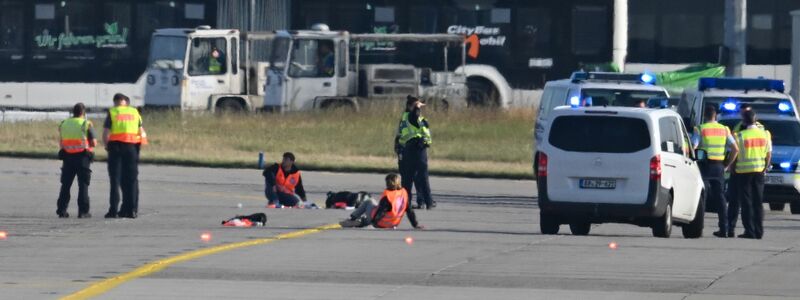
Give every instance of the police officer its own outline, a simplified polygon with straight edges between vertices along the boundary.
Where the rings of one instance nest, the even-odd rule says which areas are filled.
[[[424,208],[431,209],[436,206],[436,202],[432,199],[428,175],[428,162],[427,149],[432,143],[431,135],[428,122],[425,118],[421,116],[421,108],[425,105],[421,99],[410,95],[407,96],[406,109],[402,116],[399,126],[395,141],[395,148],[398,153],[400,171],[402,180],[402,185],[410,196],[412,187],[416,183],[418,195],[417,200],[418,204],[416,208]]]
[[[115,94],[113,99],[115,106],[109,110],[104,126],[103,138],[108,154],[108,169],[110,181],[110,206],[105,218],[136,218],[138,214],[138,168],[139,156],[142,144],[146,144],[146,134],[142,126],[142,119],[137,109],[129,105],[129,98],[122,94]],[[118,208],[120,198],[119,193],[120,187],[122,191],[122,205]]]
[[[93,149],[96,145],[96,140],[92,122],[86,119],[84,103],[77,103],[73,108],[72,117],[65,120],[59,125],[60,143],[61,148],[58,157],[62,159],[61,188],[57,203],[57,215],[61,218],[69,218],[67,210],[70,199],[70,190],[76,175],[78,179],[78,218],[91,218],[88,192],[91,174],[90,164],[93,158]]]
[[[738,153],[739,149],[729,129],[725,126],[717,122],[717,113],[714,106],[709,105],[705,108],[704,117],[706,122],[698,126],[694,130],[693,143],[695,149],[701,149],[706,151],[707,159],[703,160],[699,165],[708,196],[706,200],[716,204],[719,221],[718,220],[719,231],[712,233],[716,236],[722,238],[733,237],[732,229],[728,228],[729,224],[727,215],[728,207],[724,194],[724,173],[726,169],[730,168]],[[731,150],[726,160],[726,148]]]
[[[740,202],[738,201],[738,197],[736,193],[738,189],[733,186],[738,181],[737,178],[738,174],[731,169],[726,196],[729,205],[727,214],[728,216],[728,222],[729,236],[733,237],[735,228],[738,222],[738,218],[740,211]],[[740,105],[740,116],[742,120],[744,120],[744,114],[749,111],[753,111],[751,105],[744,103]],[[738,122],[733,128],[733,134],[734,136],[746,128],[743,124],[743,121]],[[756,120],[755,126],[763,130],[766,128],[761,123]],[[771,141],[771,135],[769,131],[766,132]]]
[[[770,137],[767,131],[758,127],[756,123],[755,114],[751,109],[742,113],[744,129],[736,134],[736,140],[741,152],[735,165],[736,180],[734,184],[738,201],[741,206],[742,222],[745,232],[738,238],[761,239],[763,235],[763,199],[764,177],[770,163],[772,147]]]

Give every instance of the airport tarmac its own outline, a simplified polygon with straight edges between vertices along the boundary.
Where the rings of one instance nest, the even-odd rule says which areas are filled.
[[[729,299],[778,298],[796,299],[800,294],[800,216],[767,211],[764,240],[722,239],[711,237],[717,217],[707,214],[704,238],[693,240],[682,239],[676,226],[670,239],[653,238],[649,228],[615,224],[594,225],[590,236],[540,235],[534,181],[448,178],[432,178],[432,187],[439,206],[431,211],[418,211],[418,220],[428,228],[423,231],[412,230],[406,220],[397,230],[341,229],[329,225],[346,218],[348,210],[266,209],[260,170],[195,168],[145,165],[140,168],[140,214],[138,219],[102,219],[108,207],[108,181],[105,164],[95,163],[91,189],[92,219],[77,219],[75,199],[70,205],[71,219],[57,219],[55,209],[59,185],[60,161],[0,158],[0,231],[8,232],[6,239],[0,239],[0,299],[45,299],[65,297],[80,291],[94,292],[102,299],[594,299]],[[367,191],[379,196],[383,186],[383,174],[302,173],[310,199],[322,205],[327,191]],[[224,228],[219,222],[236,215],[266,212],[270,220],[261,228]],[[201,241],[203,232],[211,235],[210,241]]]

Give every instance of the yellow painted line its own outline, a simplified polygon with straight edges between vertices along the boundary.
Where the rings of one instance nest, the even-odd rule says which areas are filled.
[[[148,263],[127,273],[97,282],[77,292],[62,298],[62,300],[81,299],[86,299],[98,296],[103,294],[123,283],[158,272],[174,264],[199,258],[214,254],[246,247],[270,243],[274,241],[297,238],[327,230],[342,228],[337,224],[324,225],[324,226],[281,234],[271,238],[255,239],[241,242],[225,244],[208,248],[200,249]]]

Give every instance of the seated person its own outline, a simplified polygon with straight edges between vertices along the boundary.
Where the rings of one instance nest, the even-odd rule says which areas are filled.
[[[633,100],[633,107],[642,108],[647,108],[646,102],[645,99],[641,98],[640,98]]]
[[[317,67],[319,76],[322,77],[332,77],[335,73],[335,54],[334,54],[332,42],[328,41],[321,41],[319,45],[318,58],[318,63]]]
[[[417,222],[415,214],[409,203],[409,198],[406,190],[402,188],[399,174],[390,174],[385,177],[386,184],[386,188],[377,204],[374,200],[370,198],[363,201],[350,216],[348,220],[340,222],[341,227],[360,227],[373,226],[377,228],[395,228],[402,220],[404,215],[408,214],[408,218],[414,228],[419,229],[425,228]]]
[[[306,200],[306,194],[302,182],[301,173],[295,164],[295,155],[287,151],[283,156],[281,164],[276,163],[271,166],[266,168],[263,172],[265,179],[265,195],[268,200],[267,208],[274,208],[284,206],[294,207],[304,205]]]

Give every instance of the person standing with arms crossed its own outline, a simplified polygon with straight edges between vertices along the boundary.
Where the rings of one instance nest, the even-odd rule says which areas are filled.
[[[104,126],[103,140],[108,152],[108,169],[110,181],[110,206],[105,218],[138,218],[138,168],[139,156],[142,144],[146,144],[146,134],[142,125],[142,119],[137,109],[129,105],[129,97],[119,93],[114,95],[113,101],[115,106],[109,110]],[[120,187],[122,191],[122,204],[118,211],[118,205],[120,201],[119,193]]]
[[[431,209],[436,206],[436,202],[432,199],[429,181],[428,170],[428,160],[427,149],[431,146],[432,140],[428,122],[425,118],[421,116],[421,108],[425,105],[421,99],[410,95],[407,95],[406,112],[403,113],[399,126],[395,140],[395,148],[398,154],[402,185],[410,196],[414,184],[416,183],[418,204],[416,208],[424,208]]]
[[[711,201],[716,204],[719,221],[718,224],[720,230],[712,234],[720,238],[733,237],[733,230],[728,228],[728,218],[727,214],[728,208],[727,201],[724,194],[724,174],[725,170],[730,168],[738,155],[739,149],[728,127],[717,122],[717,113],[714,106],[709,105],[705,108],[704,117],[706,122],[696,127],[694,131],[693,140],[694,148],[705,150],[707,154],[707,159],[701,162],[699,165],[708,196],[706,199]],[[726,148],[731,150],[726,160]]]
[[[78,218],[91,218],[90,210],[89,191],[88,193],[91,175],[90,165],[94,156],[93,150],[97,142],[91,121],[87,120],[85,116],[85,107],[83,103],[77,103],[73,108],[72,117],[65,120],[59,125],[60,145],[59,157],[62,161],[61,186],[57,204],[57,215],[61,218],[69,218],[67,210],[70,199],[70,190],[76,175],[78,179]]]
[[[763,202],[764,178],[771,160],[772,145],[768,131],[758,127],[756,122],[755,113],[750,110],[742,113],[744,130],[736,134],[736,140],[741,152],[735,165],[736,179],[734,185],[739,204],[741,205],[742,223],[745,230],[744,234],[738,236],[739,238],[758,239],[763,238]]]

